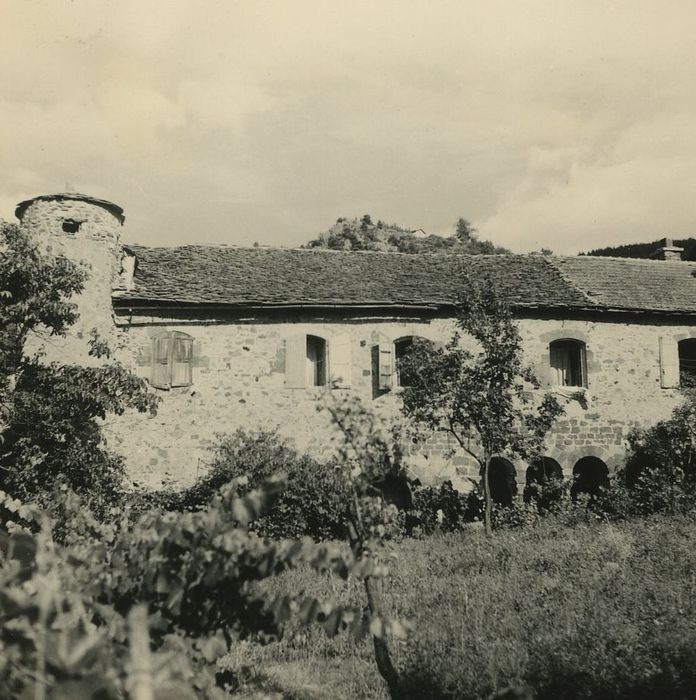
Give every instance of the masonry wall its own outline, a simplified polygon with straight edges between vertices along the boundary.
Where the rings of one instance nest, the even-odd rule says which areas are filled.
[[[88,275],[83,293],[73,301],[79,305],[79,318],[66,337],[53,336],[46,340],[30,337],[28,344],[28,351],[40,349],[44,352],[47,360],[79,362],[83,364],[93,363],[94,359],[88,356],[88,342],[90,331],[94,328],[106,339],[110,339],[115,331],[112,315],[111,292],[120,271],[121,249],[119,243],[121,220],[105,208],[86,201],[67,199],[63,200],[36,200],[28,206],[22,217],[21,226],[29,231],[39,245],[52,255],[66,257],[83,265]],[[67,234],[62,227],[65,220],[79,222],[79,231]]]
[[[157,417],[133,414],[117,419],[111,417],[105,427],[112,446],[126,456],[133,481],[151,487],[167,484],[187,485],[208,467],[216,434],[260,427],[277,431],[299,448],[321,457],[333,449],[335,433],[325,412],[316,411],[326,394],[357,393],[379,414],[398,417],[399,392],[376,393],[372,349],[376,344],[414,334],[436,341],[449,341],[454,324],[447,318],[411,317],[312,318],[306,315],[284,314],[282,318],[257,317],[244,319],[200,318],[193,321],[160,317],[121,318],[117,335],[120,359],[146,378],[150,375],[152,338],[164,329],[183,331],[195,337],[192,387],[157,391],[162,400]],[[587,343],[588,386],[584,405],[559,393],[567,412],[547,439],[547,454],[557,459],[568,475],[579,458],[590,454],[602,458],[612,469],[620,463],[625,450],[625,437],[632,426],[649,425],[668,415],[679,399],[678,390],[660,388],[659,338],[693,335],[691,326],[634,320],[628,322],[585,319],[522,318],[519,322],[527,360],[542,378],[548,365],[548,343],[555,339],[573,337]],[[288,388],[285,375],[285,348],[287,339],[299,333],[318,335],[328,340],[349,333],[352,364],[349,389]],[[414,447],[410,460],[413,470],[427,482],[451,477],[457,486],[464,489],[477,472],[472,462],[462,456],[449,454],[453,446],[444,436],[434,436],[425,447]],[[523,483],[526,464],[516,463],[519,483]]]

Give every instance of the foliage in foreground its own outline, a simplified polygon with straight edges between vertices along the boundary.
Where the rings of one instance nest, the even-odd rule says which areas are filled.
[[[94,367],[42,362],[42,357],[26,353],[27,340],[32,335],[43,337],[64,335],[77,319],[76,306],[69,299],[83,290],[86,274],[82,267],[62,257],[52,257],[40,251],[25,231],[15,226],[3,226],[0,231],[0,487],[17,499],[33,501],[50,508],[55,484],[64,482],[81,495],[94,511],[103,515],[120,490],[125,469],[123,459],[107,450],[102,436],[100,419],[132,409],[142,412],[155,412],[156,401],[143,380],[134,375],[118,362],[106,362]],[[108,348],[94,333],[90,345],[90,355],[108,358]]]
[[[300,625],[319,623],[329,636],[345,629],[357,638],[404,633],[400,624],[366,612],[363,604],[349,608],[321,602],[298,591],[292,594],[260,588],[258,583],[302,563],[318,574],[332,573],[342,579],[350,575],[366,580],[381,576],[385,569],[366,556],[354,556],[345,547],[296,540],[268,541],[249,532],[248,526],[271,502],[283,484],[276,479],[238,499],[233,483],[216,496],[203,511],[183,514],[149,511],[133,522],[126,512],[121,522],[105,525],[92,518],[71,491],[56,492],[67,526],[60,543],[54,540],[50,519],[40,510],[1,494],[4,515],[0,535],[0,693],[6,698],[23,697],[31,691],[35,697],[91,698],[98,691],[100,698],[120,698],[127,689],[129,657],[126,616],[141,604],[147,605],[159,689],[165,696],[218,698],[226,676],[215,675],[214,662],[238,640],[250,637],[266,640],[279,637],[291,616]]]
[[[521,689],[527,687],[537,700],[604,698],[617,700],[690,699],[696,698],[696,525],[693,517],[657,517],[610,525],[589,515],[572,527],[551,517],[532,529],[500,531],[493,539],[472,531],[392,543],[389,548],[393,555],[389,579],[384,582],[384,600],[387,611],[412,618],[415,631],[394,649],[394,658],[403,678],[404,698],[474,700],[513,688],[523,697]],[[343,638],[328,640],[314,633],[299,633],[264,648],[240,645],[227,660],[229,668],[245,667],[249,682],[271,674],[281,688],[284,676],[290,682],[304,668],[306,677],[321,677],[325,697],[383,698],[367,644]],[[341,603],[350,605],[360,593],[354,584],[315,578],[308,570],[296,569],[268,585],[311,591],[316,597],[335,591]]]

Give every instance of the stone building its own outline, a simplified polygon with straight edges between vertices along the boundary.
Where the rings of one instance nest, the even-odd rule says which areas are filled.
[[[257,427],[276,429],[299,448],[318,454],[331,450],[332,428],[316,406],[326,392],[355,392],[380,414],[398,414],[400,381],[395,361],[415,336],[442,343],[450,339],[454,327],[452,317],[461,265],[490,274],[511,302],[522,334],[526,360],[565,405],[566,412],[547,439],[546,454],[558,462],[566,474],[611,470],[622,460],[628,430],[667,417],[679,399],[680,371],[696,370],[696,264],[680,261],[680,251],[667,240],[653,260],[529,255],[453,256],[290,249],[189,246],[153,248],[119,243],[124,211],[111,202],[73,193],[35,197],[17,205],[19,222],[55,253],[86,262],[92,267],[86,290],[78,301],[81,317],[69,338],[46,347],[49,356],[88,362],[86,336],[93,326],[115,346],[117,358],[147,379],[162,399],[157,417],[134,414],[108,420],[104,428],[111,445],[126,456],[133,481],[148,486],[188,483],[206,468],[216,434]],[[477,474],[465,458],[450,455],[447,441],[435,435],[411,460],[414,470],[427,480],[450,478],[460,487]],[[518,483],[523,484],[527,465],[515,464]],[[584,401],[572,400],[579,391]]]

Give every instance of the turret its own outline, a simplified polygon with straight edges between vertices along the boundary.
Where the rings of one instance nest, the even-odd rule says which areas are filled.
[[[102,336],[108,337],[113,328],[111,298],[112,286],[120,271],[121,249],[119,241],[121,228],[125,219],[122,208],[108,201],[72,192],[38,196],[19,203],[15,211],[21,227],[28,231],[42,248],[54,255],[62,255],[76,262],[86,263],[88,267],[88,276],[83,293],[73,301],[78,304],[80,318],[71,331],[70,352],[81,356],[87,352],[86,341],[90,330],[96,327]],[[66,348],[62,347],[62,360],[78,359],[64,356]]]

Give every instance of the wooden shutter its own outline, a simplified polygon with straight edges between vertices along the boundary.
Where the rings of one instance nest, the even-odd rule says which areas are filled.
[[[171,387],[191,386],[192,382],[192,354],[193,338],[187,335],[173,332],[171,342]]]
[[[171,338],[168,333],[153,338],[152,367],[151,383],[155,388],[170,389],[171,374],[170,369],[170,354]]]
[[[660,337],[659,341],[660,357],[660,370],[661,384],[662,388],[670,388],[679,387],[680,383],[679,370],[679,353],[677,341],[671,337]]]
[[[336,388],[347,388],[351,386],[352,363],[351,358],[351,339],[350,334],[346,333],[335,336],[331,339],[329,347],[329,359],[330,385]]]
[[[302,388],[306,386],[307,344],[307,336],[304,334],[299,334],[286,339],[286,346],[285,370],[286,376],[286,386],[293,388]]]
[[[391,390],[394,380],[393,343],[385,338],[380,340],[377,351],[378,363],[378,387],[380,391],[386,391]]]
[[[546,346],[546,351],[542,356],[540,361],[531,364],[533,372],[541,387],[546,388],[551,388],[557,384],[557,371],[552,365],[552,349],[551,344]]]

